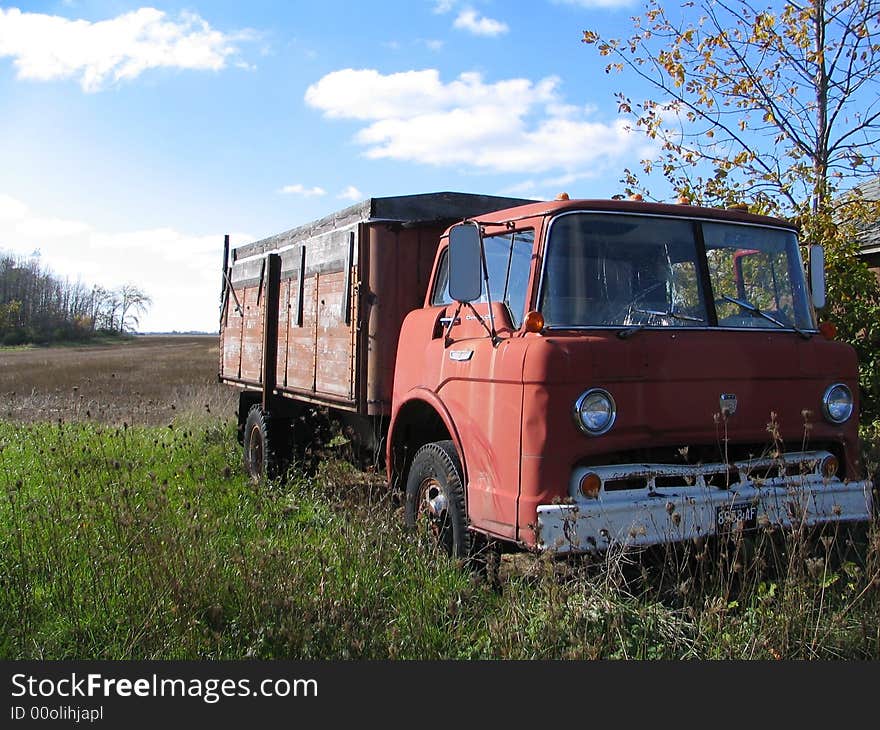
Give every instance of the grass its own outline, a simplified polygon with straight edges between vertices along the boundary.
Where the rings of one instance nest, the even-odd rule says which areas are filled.
[[[402,529],[402,519],[379,477],[328,454],[315,473],[294,470],[287,482],[253,485],[245,476],[230,414],[232,396],[211,381],[217,341],[209,338],[159,338],[106,351],[89,348],[52,352],[38,369],[30,351],[8,353],[3,387],[22,393],[21,381],[35,383],[29,406],[0,423],[0,658],[7,659],[477,659],[880,659],[880,532],[874,523],[861,535],[843,530],[795,534],[764,532],[723,542],[692,543],[633,555],[614,552],[592,561],[565,561],[525,554],[503,556],[499,582],[484,579],[421,545]]]
[[[411,540],[376,478],[337,460],[327,460],[313,477],[297,473],[286,484],[252,485],[242,470],[232,424],[202,419],[184,427],[113,427],[89,423],[0,424],[0,656],[6,659],[386,658],[441,659],[623,658],[627,659],[880,658],[878,540],[875,529],[853,556],[836,555],[844,546],[836,536],[795,539],[782,536],[752,545],[696,545],[639,556],[611,555],[594,563],[566,562],[520,555],[516,568],[506,561],[501,590]]]
[[[358,508],[381,521],[359,520],[315,486],[327,476],[297,480],[272,488],[254,487],[241,472],[232,428],[213,424],[196,429],[112,428],[82,424],[0,426],[0,473],[5,495],[0,513],[0,571],[4,584],[0,601],[2,655],[6,658],[211,658],[295,656],[305,658],[364,656],[440,656],[456,652],[460,637],[447,626],[448,603],[473,591],[468,577],[451,565],[428,568],[402,536],[391,517],[365,504]],[[358,474],[343,467],[347,491]]]

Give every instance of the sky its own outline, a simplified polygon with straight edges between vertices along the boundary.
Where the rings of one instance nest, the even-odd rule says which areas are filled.
[[[551,199],[564,190],[573,198],[608,198],[623,191],[622,172],[651,154],[646,139],[628,130],[614,98],[623,81],[605,73],[606,60],[580,41],[587,27],[609,36],[627,34],[638,0],[391,0],[382,2],[233,0],[140,3],[123,0],[72,0],[8,3],[0,0],[0,250],[38,259],[59,277],[111,288],[133,282],[154,300],[138,326],[140,331],[217,331],[224,233],[236,246],[298,226],[368,198],[445,191]]]

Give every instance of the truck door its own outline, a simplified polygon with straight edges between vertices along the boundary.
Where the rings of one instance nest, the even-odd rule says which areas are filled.
[[[433,340],[431,344],[441,364],[437,392],[454,418],[462,440],[467,474],[468,512],[472,525],[515,540],[520,476],[523,360],[527,341],[518,336],[528,305],[527,296],[534,250],[534,230],[528,229],[486,237],[484,243],[490,290],[488,297],[484,283],[480,300],[460,307],[451,300],[448,291],[448,259],[446,251],[441,258],[432,304],[446,304],[443,320],[446,324],[442,336]],[[497,335],[494,340],[489,332],[493,324]]]

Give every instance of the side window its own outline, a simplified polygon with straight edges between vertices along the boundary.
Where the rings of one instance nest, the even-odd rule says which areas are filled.
[[[449,268],[448,267],[448,248],[445,248],[441,254],[439,263],[432,291],[431,304],[435,306],[451,304],[452,300],[449,294],[448,287]]]
[[[491,294],[493,301],[500,301],[506,304],[511,315],[513,325],[518,328],[523,320],[526,306],[527,288],[534,241],[534,231],[530,230],[488,237],[484,241]]]
[[[487,237],[483,239],[492,300],[498,302],[503,302],[508,306],[514,326],[519,327],[525,314],[527,290],[534,240],[534,231],[529,230]],[[451,304],[452,300],[448,291],[448,248],[441,255],[432,289],[431,304],[435,306]],[[484,290],[480,301],[486,302],[487,298]]]

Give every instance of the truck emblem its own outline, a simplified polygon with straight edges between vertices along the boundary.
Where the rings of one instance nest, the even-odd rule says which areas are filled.
[[[731,416],[735,414],[737,407],[737,398],[735,394],[722,393],[720,396],[720,409],[722,414],[726,416]]]
[[[454,361],[465,361],[470,360],[473,354],[473,350],[450,350],[449,355],[450,359]]]

